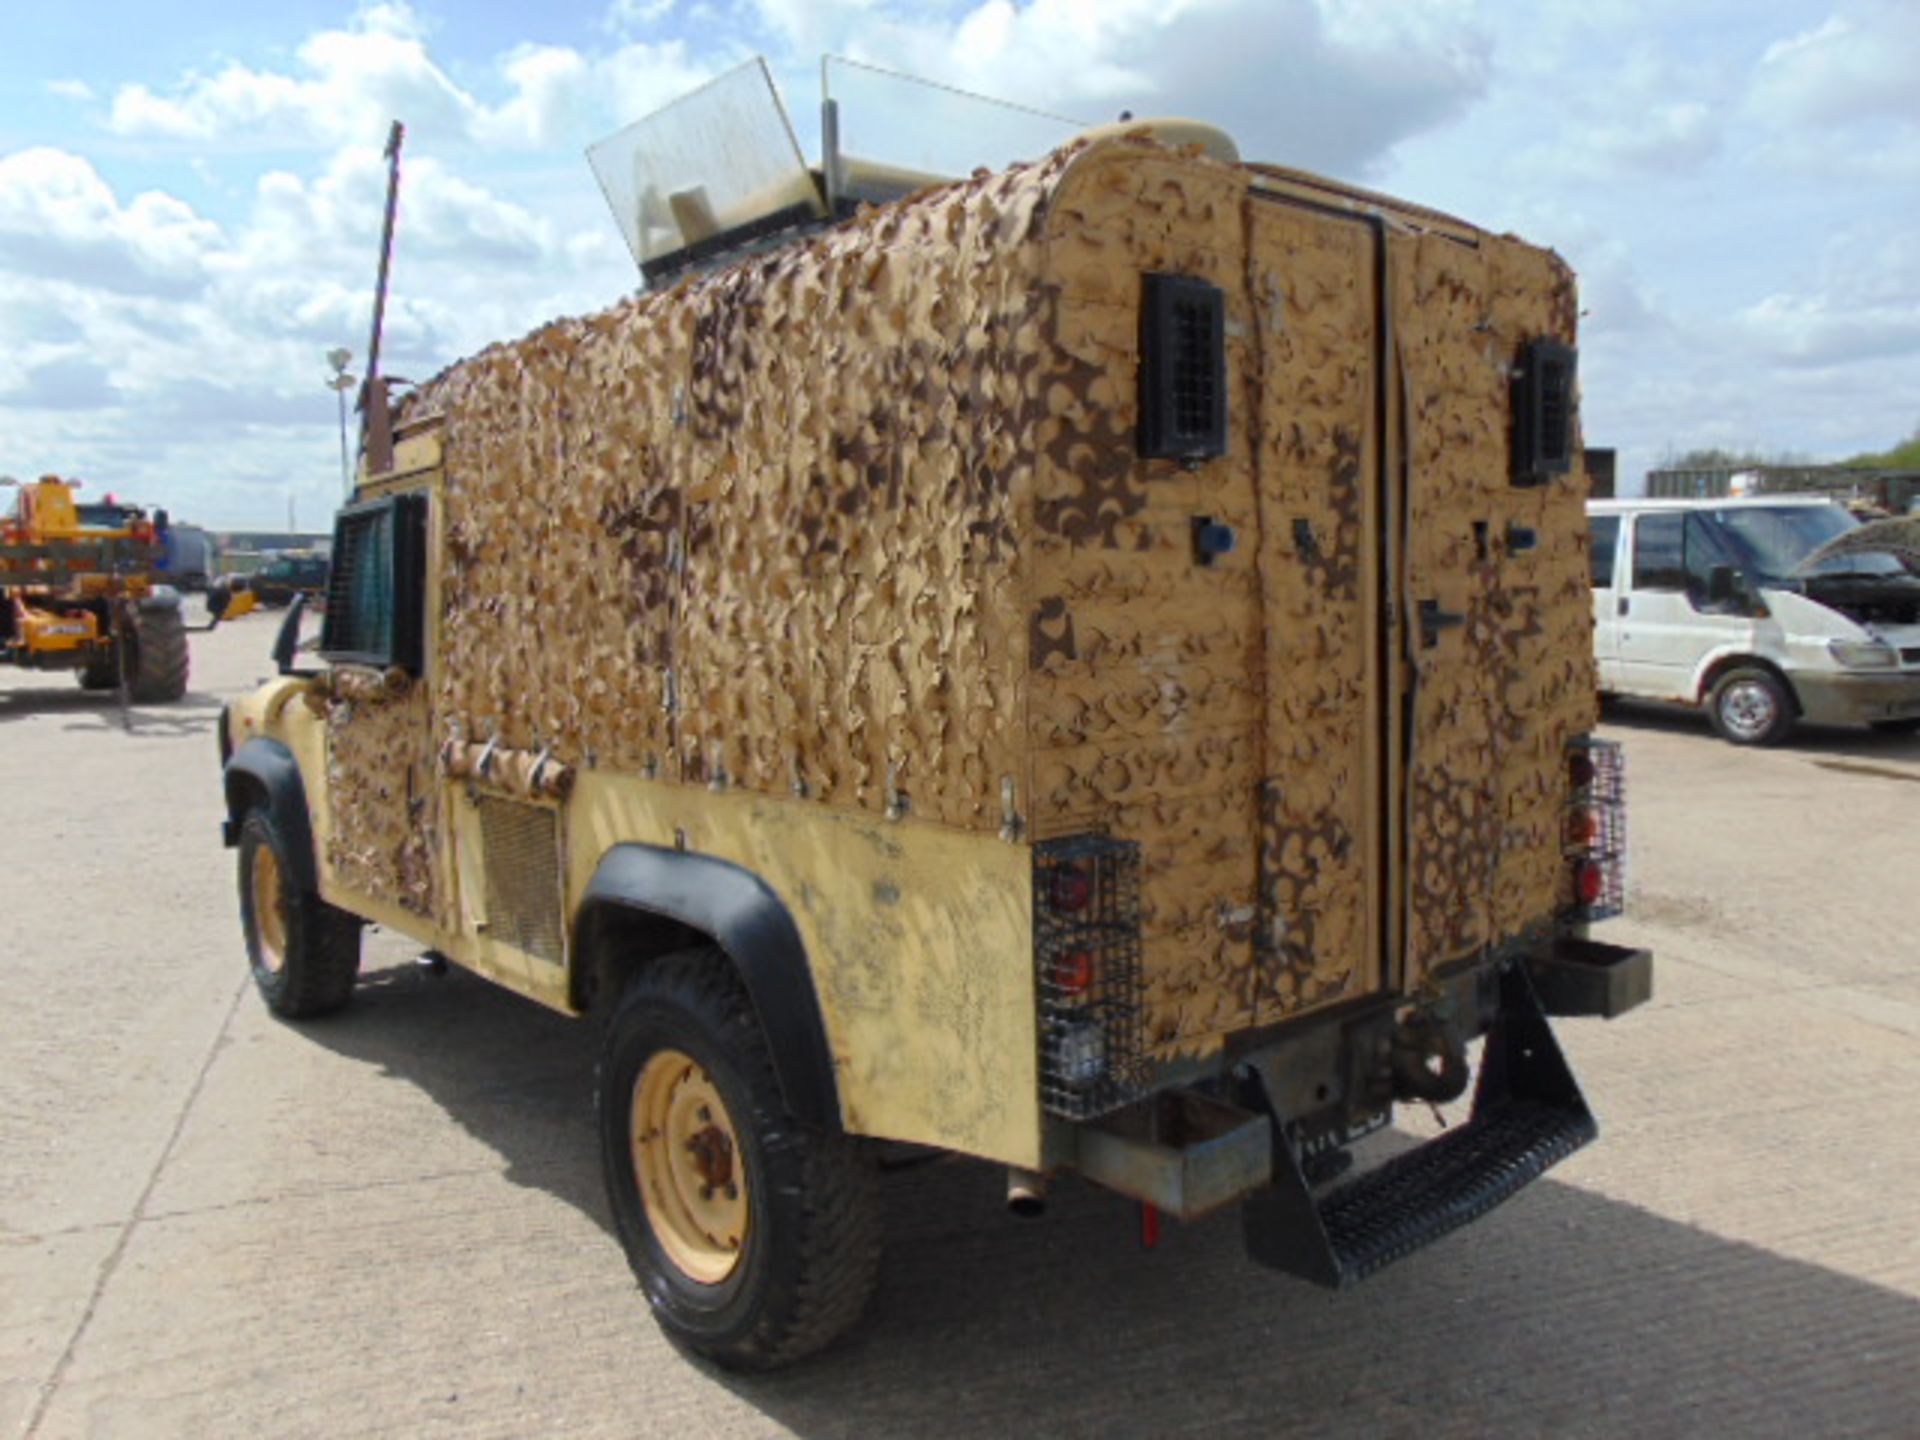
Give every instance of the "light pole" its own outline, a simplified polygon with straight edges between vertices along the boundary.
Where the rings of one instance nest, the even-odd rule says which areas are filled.
[[[346,394],[357,382],[357,378],[349,373],[346,368],[352,357],[352,352],[345,347],[336,347],[328,352],[326,357],[334,373],[327,383],[337,396],[339,419],[339,440],[343,490],[349,494],[352,489],[352,478],[349,464],[346,417]]]

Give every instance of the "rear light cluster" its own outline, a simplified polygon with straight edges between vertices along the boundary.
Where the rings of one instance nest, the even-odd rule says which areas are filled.
[[[1626,852],[1626,817],[1624,795],[1624,759],[1618,743],[1582,737],[1570,743],[1567,756],[1568,802],[1563,821],[1563,851],[1572,867],[1574,919],[1596,921],[1621,914],[1624,904]]]
[[[1069,1119],[1089,1118],[1123,1106],[1137,1097],[1144,1079],[1140,1039],[1141,991],[1138,845],[1101,836],[1071,836],[1034,846],[1033,898],[1041,1100],[1047,1111]]]

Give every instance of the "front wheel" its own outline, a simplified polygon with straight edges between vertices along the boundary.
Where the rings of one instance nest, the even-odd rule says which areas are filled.
[[[266,809],[254,809],[243,822],[239,847],[239,892],[244,935],[253,977],[270,1010],[287,1018],[305,1018],[340,1008],[350,997],[358,975],[361,948],[360,921],[299,887],[286,842]]]
[[[1767,746],[1782,742],[1793,730],[1797,717],[1794,699],[1784,682],[1772,672],[1758,667],[1739,667],[1729,671],[1717,681],[1709,697],[1708,708],[1714,727],[1724,739],[1739,745]]]
[[[609,1025],[599,1067],[597,1100],[606,1183],[618,1234],[657,1321],[671,1339],[731,1369],[770,1371],[830,1344],[859,1318],[877,1276],[881,1231],[876,1176],[852,1139],[810,1128],[788,1113],[753,1006],[726,956],[714,947],[676,953],[648,966],[630,985]]]
[[[189,649],[184,617],[177,605],[150,608],[135,607],[124,639],[129,649],[122,658],[130,699],[139,704],[163,703],[181,699],[186,692],[189,675]]]

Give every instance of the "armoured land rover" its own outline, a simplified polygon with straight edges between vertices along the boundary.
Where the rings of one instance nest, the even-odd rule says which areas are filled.
[[[598,1117],[610,1206],[633,1269],[667,1333],[730,1366],[771,1368],[823,1345],[858,1317],[879,1260],[874,1142],[898,1142],[1005,1166],[1015,1207],[1038,1208],[1049,1177],[1071,1171],[1181,1220],[1236,1203],[1256,1261],[1342,1287],[1485,1212],[1596,1134],[1545,1016],[1618,1014],[1649,994],[1650,957],[1587,937],[1621,902],[1621,758],[1598,740],[1574,371],[1575,281],[1557,256],[1428,210],[1238,156],[1226,136],[1182,121],[1123,125],[1070,138],[1034,161],[944,184],[859,157],[828,102],[821,167],[809,169],[757,63],[608,142],[593,157],[650,285],[635,298],[464,359],[394,404],[370,384],[359,488],[338,519],[318,667],[298,664],[296,610],[276,647],[283,671],[223,717],[224,794],[252,972],[273,1011],[310,1017],[349,1000],[368,921],[599,1029]],[[1481,1038],[1471,1117],[1430,1142],[1342,1179],[1351,1147],[1405,1103],[1461,1097]],[[782,164],[694,175],[681,142],[750,116]]]

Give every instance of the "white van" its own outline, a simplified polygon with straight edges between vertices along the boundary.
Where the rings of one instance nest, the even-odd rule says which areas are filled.
[[[1843,506],[1821,497],[1767,496],[1708,500],[1611,499],[1588,502],[1598,668],[1602,693],[1704,706],[1721,736],[1737,744],[1770,744],[1785,738],[1796,723],[1861,724],[1902,732],[1920,729],[1920,581],[1896,555],[1880,551],[1851,552],[1802,568],[1809,555],[1860,524]]]

